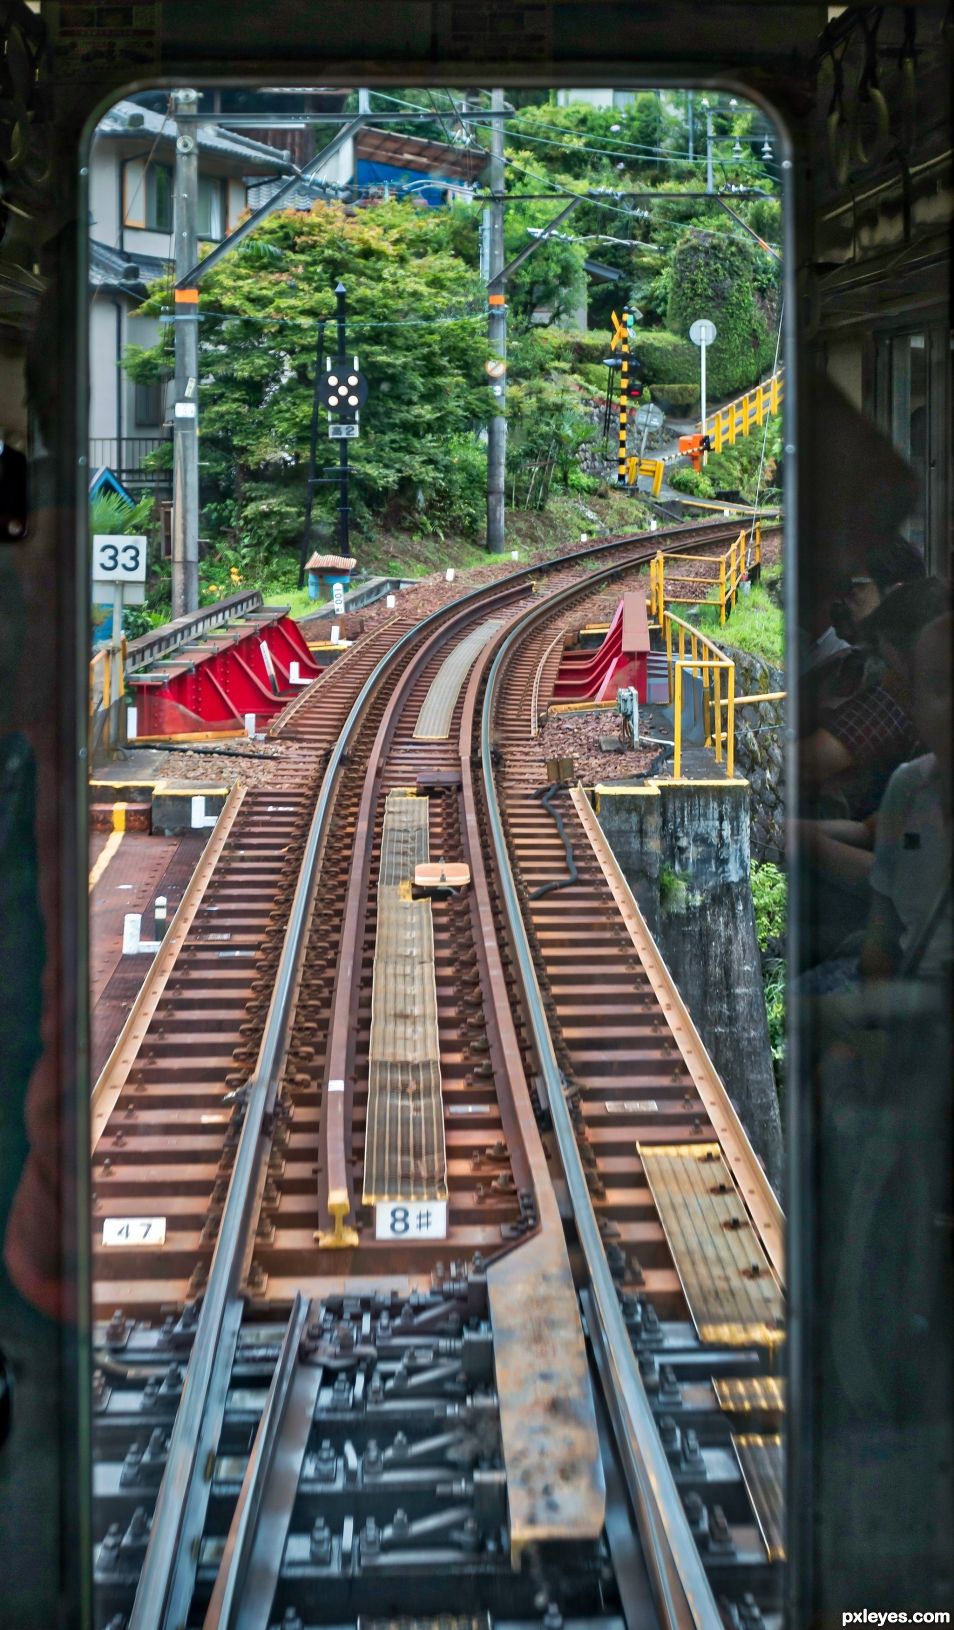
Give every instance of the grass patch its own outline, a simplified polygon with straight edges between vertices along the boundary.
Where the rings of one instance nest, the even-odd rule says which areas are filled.
[[[697,625],[708,637],[761,657],[779,667],[784,661],[784,620],[782,611],[772,600],[767,590],[759,584],[753,586],[749,595],[740,595],[724,626],[720,624],[718,603],[706,602],[701,608]]]

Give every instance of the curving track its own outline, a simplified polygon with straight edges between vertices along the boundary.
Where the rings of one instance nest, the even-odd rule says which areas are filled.
[[[601,585],[624,577],[663,544],[661,534],[607,543],[468,595],[415,626],[396,618],[355,646],[272,727],[297,749],[277,764],[274,788],[235,796],[94,1095],[94,1216],[99,1359],[95,1396],[97,1580],[103,1626],[219,1626],[428,1624],[759,1625],[778,1592],[769,1507],[779,1422],[780,1215],[580,791],[538,797],[544,778],[530,737],[555,675],[562,619]],[[469,867],[469,887],[411,899],[422,840],[432,862]],[[694,1250],[679,1245],[687,1207],[677,1191],[702,1174]],[[733,528],[682,527],[666,547],[699,547]],[[745,1240],[736,1278],[712,1243]],[[699,1255],[712,1269],[702,1287],[686,1277]],[[422,1141],[409,1147],[391,1129],[411,1124]]]

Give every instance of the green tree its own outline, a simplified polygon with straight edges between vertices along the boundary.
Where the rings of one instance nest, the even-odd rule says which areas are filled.
[[[772,364],[776,342],[775,270],[764,251],[744,240],[721,233],[698,231],[682,237],[669,262],[669,291],[666,316],[668,329],[680,336],[687,336],[691,325],[699,317],[710,317],[715,324],[718,338],[708,349],[708,381],[712,398],[741,391],[755,384]]]

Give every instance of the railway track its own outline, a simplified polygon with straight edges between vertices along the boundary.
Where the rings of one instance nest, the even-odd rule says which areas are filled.
[[[580,791],[539,796],[530,717],[552,687],[558,618],[655,552],[649,540],[617,540],[465,597],[415,626],[394,619],[358,645],[282,715],[274,730],[298,749],[276,763],[275,787],[234,797],[93,1097],[98,1369],[94,1402],[99,1620],[110,1628],[410,1624],[758,1625],[778,1592],[767,1506],[746,1492],[777,1470],[780,1218],[727,1100],[646,936]],[[703,1174],[694,1203],[710,1206],[707,1282],[689,1282],[679,1193]],[[744,1242],[743,1284],[721,1292],[739,1318],[712,1318],[726,1262],[710,1244],[717,1233]],[[695,548],[732,528],[679,528],[678,544]],[[751,1431],[732,1433],[744,1402]]]

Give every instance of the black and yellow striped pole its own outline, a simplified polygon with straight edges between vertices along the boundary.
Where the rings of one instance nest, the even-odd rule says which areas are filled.
[[[630,383],[629,379],[630,359],[630,326],[633,320],[633,314],[630,308],[624,306],[621,319],[614,310],[611,315],[615,330],[610,343],[611,350],[620,347],[619,418],[618,468],[617,477],[618,485],[626,485],[628,481],[627,454],[628,450],[628,419],[630,403]]]

